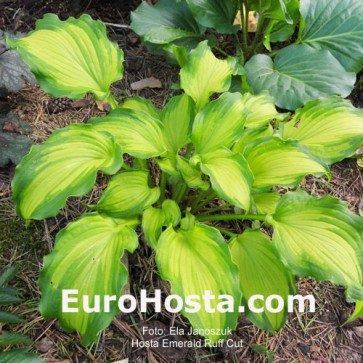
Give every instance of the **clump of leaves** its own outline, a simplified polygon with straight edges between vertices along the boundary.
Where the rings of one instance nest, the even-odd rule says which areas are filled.
[[[217,47],[217,38],[212,39],[207,29],[212,28],[215,32],[234,35],[238,61],[246,66],[238,71],[243,77],[243,89],[250,88],[255,94],[266,90],[273,96],[275,104],[284,109],[294,110],[317,98],[333,95],[348,96],[354,87],[355,76],[363,67],[363,3],[359,0],[278,0],[268,1],[246,0],[239,1],[235,0],[159,0],[154,7],[144,2],[132,13],[132,28],[150,49],[175,57],[182,67],[185,60],[185,54],[195,47],[201,40],[208,39],[211,46],[226,56],[226,52]],[[248,33],[248,16],[250,11],[258,12],[258,25],[255,33]],[[273,45],[282,42],[289,42],[288,46],[279,46],[277,50],[272,49]],[[241,19],[240,25],[233,25],[238,11]],[[260,54],[263,48],[269,54]],[[291,38],[297,33],[297,38]]]
[[[196,329],[222,329],[219,335],[204,334],[213,342],[224,338],[223,328],[236,328],[240,304],[245,305],[252,295],[279,295],[286,301],[288,295],[295,291],[294,276],[309,276],[343,285],[348,299],[358,301],[354,317],[362,316],[363,286],[363,219],[349,211],[346,203],[329,196],[319,199],[301,190],[289,192],[281,196],[273,190],[275,186],[296,188],[306,175],[330,176],[329,165],[352,155],[363,142],[363,113],[341,97],[333,96],[308,102],[289,119],[290,115],[277,112],[273,98],[266,93],[257,94],[228,92],[236,68],[234,61],[216,59],[205,40],[186,56],[180,74],[182,94],[171,98],[161,112],[148,100],[136,97],[117,105],[109,91],[109,84],[122,76],[123,52],[107,39],[104,25],[86,15],[63,22],[53,15],[46,15],[28,37],[9,42],[30,66],[44,89],[56,96],[82,97],[85,92],[92,92],[99,99],[112,99],[113,111],[106,117],[91,119],[88,124],[75,124],[56,131],[44,144],[35,146],[17,167],[13,183],[13,195],[18,215],[27,221],[55,216],[71,196],[82,196],[92,190],[98,170],[113,176],[97,204],[88,206],[90,211],[58,233],[53,253],[45,257],[39,283],[42,293],[40,309],[45,318],[58,318],[63,328],[80,331],[85,346],[92,343],[118,312],[117,301],[111,301],[107,312],[85,313],[81,298],[71,306],[79,309],[78,313],[62,312],[62,290],[78,290],[80,296],[89,295],[89,306],[95,306],[95,296],[101,296],[100,310],[105,311],[104,295],[119,295],[128,278],[127,269],[120,261],[125,249],[132,254],[138,246],[138,236],[134,229],[140,225],[148,243],[156,252],[156,261],[161,278],[171,282],[171,292],[182,297],[193,295],[202,296],[207,289],[213,296],[230,295],[233,307],[224,312],[216,311],[218,300],[211,300],[212,315],[203,309],[193,313],[183,308],[181,312]],[[284,311],[257,313],[246,308],[246,316],[259,327],[272,333],[283,326],[287,318],[286,303]],[[226,220],[255,221],[273,228],[272,241],[263,229],[247,229],[239,235],[220,224]],[[161,169],[160,183],[154,185],[147,166],[151,160]],[[218,208],[208,208],[208,203],[217,198],[224,202]],[[123,153],[133,156],[132,166],[123,162]],[[217,93],[217,97],[212,102],[210,96]]]
[[[29,152],[32,143],[29,138],[24,135],[30,131],[30,126],[19,120],[14,114],[10,113],[10,104],[4,100],[8,93],[19,91],[24,85],[25,80],[33,85],[36,79],[31,72],[28,65],[22,61],[17,52],[13,50],[8,50],[5,44],[5,38],[10,38],[17,39],[24,35],[17,33],[7,33],[0,30],[0,168],[10,162],[15,164],[19,163],[23,156]]]
[[[13,266],[4,270],[0,275],[0,306],[3,307],[3,306],[17,304],[21,302],[18,291],[14,288],[8,287],[8,283],[14,278],[18,270],[18,266]],[[33,353],[29,352],[29,348],[20,348],[16,349],[0,352],[0,361],[4,363],[9,363],[13,362],[20,363],[40,363],[44,362]],[[2,331],[0,335],[0,347],[5,347],[13,345],[28,344],[33,341],[23,334]],[[0,310],[0,331],[3,325],[16,324],[20,324],[26,322],[17,315],[16,315],[4,310]]]

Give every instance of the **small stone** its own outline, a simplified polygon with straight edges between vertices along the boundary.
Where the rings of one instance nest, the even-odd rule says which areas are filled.
[[[355,335],[358,335],[358,337],[363,338],[363,326],[359,326],[357,327],[353,327],[353,331],[357,334]]]
[[[36,346],[37,350],[41,353],[45,353],[49,351],[54,345],[52,341],[49,338],[45,337],[38,342]]]

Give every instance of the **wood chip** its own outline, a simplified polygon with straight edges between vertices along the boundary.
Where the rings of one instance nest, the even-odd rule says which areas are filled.
[[[162,84],[160,80],[153,77],[149,77],[151,78],[146,78],[139,81],[135,82],[131,84],[131,89],[137,91],[147,88],[162,88]]]

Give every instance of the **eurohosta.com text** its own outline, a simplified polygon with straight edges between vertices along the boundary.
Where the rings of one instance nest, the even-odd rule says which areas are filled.
[[[245,305],[240,305],[240,302],[235,300],[232,295],[213,295],[208,289],[201,295],[189,295],[184,298],[178,295],[169,295],[162,302],[161,290],[155,290],[154,296],[147,296],[147,290],[140,290],[139,302],[134,295],[125,294],[120,296],[112,295],[80,295],[78,290],[62,290],[62,313],[77,313],[81,311],[87,313],[110,312],[111,307],[116,303],[121,313],[133,313],[137,308],[142,312],[147,312],[150,304],[153,306],[155,312],[160,312],[162,307],[171,313],[176,313],[182,311],[189,313],[196,313],[203,309],[208,313],[214,313],[218,312],[222,313],[233,312],[237,310],[241,313],[245,312],[246,306],[251,312],[260,313],[267,311],[274,313],[279,313],[287,308],[287,312],[293,312],[296,304],[298,312],[315,312],[315,299],[313,295],[290,295],[283,297],[279,295],[271,295],[267,296],[259,295],[254,295],[249,298]]]

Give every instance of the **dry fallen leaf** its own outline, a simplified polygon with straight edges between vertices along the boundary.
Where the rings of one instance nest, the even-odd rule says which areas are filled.
[[[160,80],[153,77],[149,77],[151,78],[146,78],[139,81],[135,82],[131,84],[131,89],[136,91],[141,90],[147,88],[162,88],[162,84]]]
[[[12,121],[5,121],[3,125],[3,131],[11,132],[16,133],[22,133],[20,131],[21,127],[20,124]]]
[[[258,13],[257,13],[254,11],[249,11],[248,18],[248,32],[256,32],[258,21]],[[242,25],[241,13],[242,12],[238,11],[235,19],[233,25]]]
[[[111,108],[110,107],[109,103],[105,101],[97,101],[96,99],[95,103],[96,101],[97,108],[101,111],[105,112],[109,112]]]
[[[72,107],[77,109],[80,108],[85,108],[89,106],[90,105],[90,101],[84,98],[83,99],[72,101],[71,104]]]
[[[7,197],[10,193],[10,184],[3,182],[0,181],[0,197]]]
[[[356,155],[363,154],[363,146],[359,148],[355,153]]]

